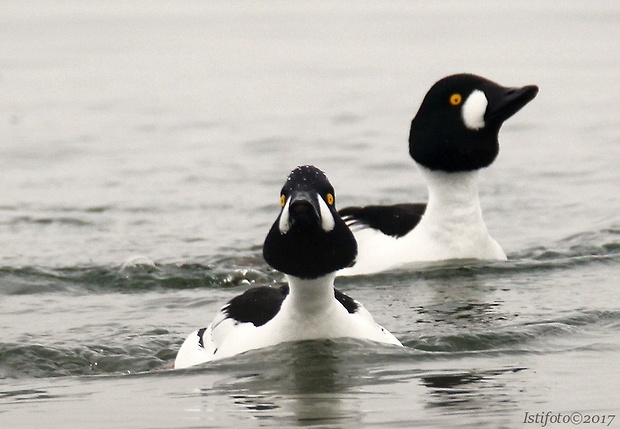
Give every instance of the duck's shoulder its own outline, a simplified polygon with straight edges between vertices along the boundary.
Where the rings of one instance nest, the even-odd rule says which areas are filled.
[[[277,314],[281,307],[283,301],[289,293],[289,285],[283,285],[279,287],[262,286],[249,289],[229,301],[222,309],[220,313],[220,318],[227,319],[231,319],[238,323],[251,323],[255,326],[261,326],[265,324]]]
[[[335,297],[347,310],[353,324],[364,330],[363,338],[372,339],[376,341],[402,346],[399,340],[391,333],[376,322],[370,312],[359,302],[340,291],[335,288]]]
[[[342,292],[337,289],[334,289],[335,293],[335,299],[346,309],[349,314],[354,314],[358,312],[362,308],[363,308],[361,304],[354,299]]]

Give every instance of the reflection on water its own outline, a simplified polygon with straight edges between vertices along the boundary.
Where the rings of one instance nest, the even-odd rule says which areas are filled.
[[[474,410],[481,415],[493,414],[511,416],[518,408],[511,376],[527,369],[523,367],[473,370],[421,370],[425,365],[442,366],[443,357],[394,349],[386,351],[369,344],[346,340],[336,342],[331,341],[312,341],[287,344],[260,351],[249,352],[228,363],[218,364],[219,368],[206,368],[199,370],[220,374],[225,371],[226,376],[199,389],[204,402],[203,410],[213,409],[208,403],[215,397],[227,396],[230,402],[257,421],[268,421],[291,426],[356,425],[373,421],[377,415],[394,412],[406,421],[413,422],[417,419],[417,408],[422,406],[444,417]],[[391,395],[402,393],[404,402],[385,401],[385,394]],[[417,397],[415,401],[408,399],[413,395]]]
[[[503,413],[508,413],[516,407],[517,400],[510,397],[510,389],[506,389],[506,382],[501,378],[504,374],[522,371],[527,368],[510,368],[510,369],[474,371],[470,372],[449,374],[451,373],[429,375],[421,377],[421,382],[430,389],[428,393],[430,397],[426,404],[430,407],[448,408],[453,412],[469,410],[486,410],[486,412],[496,412],[501,409]]]
[[[348,393],[357,386],[369,375],[360,373],[361,367],[354,365],[348,365],[346,357],[346,346],[330,340],[324,341],[308,341],[286,344],[265,350],[249,353],[236,360],[244,366],[252,365],[256,372],[236,374],[217,383],[213,387],[201,389],[202,394],[208,397],[215,393],[228,395],[234,404],[240,406],[256,419],[270,419],[283,420],[292,425],[305,426],[309,424],[331,424],[342,422],[349,424],[359,416],[359,405]],[[364,345],[351,343],[359,353]],[[258,360],[251,364],[252,359]]]
[[[426,318],[429,324],[439,322],[459,326],[467,325],[472,326],[490,324],[496,320],[506,320],[506,315],[501,314],[502,301],[491,294],[493,286],[484,281],[479,279],[476,273],[469,271],[459,273],[457,280],[453,277],[433,279],[427,286],[432,294],[430,300],[432,304],[417,308],[418,313]]]

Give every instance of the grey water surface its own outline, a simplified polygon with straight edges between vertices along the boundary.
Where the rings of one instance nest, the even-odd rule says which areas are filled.
[[[0,428],[171,428],[308,427],[439,428],[620,427],[620,194],[620,3],[559,0],[511,2],[399,1],[288,2],[280,1],[6,1],[0,10]],[[509,255],[508,262],[461,262],[412,266],[397,272],[336,280],[339,288],[365,304],[377,321],[402,340],[404,349],[348,340],[287,344],[182,372],[168,369],[182,341],[194,329],[206,325],[223,303],[252,285],[277,284],[282,278],[263,263],[260,244],[279,211],[279,191],[289,170],[300,164],[314,163],[328,174],[336,189],[338,206],[426,200],[426,188],[406,150],[409,124],[428,88],[439,78],[457,72],[474,72],[506,85],[538,84],[539,96],[505,124],[500,135],[501,151],[495,163],[481,173],[481,200],[488,229]]]

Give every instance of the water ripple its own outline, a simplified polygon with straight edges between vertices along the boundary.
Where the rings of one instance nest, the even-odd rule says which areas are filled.
[[[123,374],[136,373],[164,369],[174,358],[178,345],[163,341],[151,341],[150,346],[114,347],[107,345],[91,345],[75,347],[64,347],[46,346],[38,344],[22,344],[0,343],[0,378],[45,377],[79,376],[84,375]]]
[[[141,259],[140,263],[123,264],[119,266],[68,267],[60,268],[26,267],[17,268],[9,267],[0,268],[0,295],[18,295],[62,292],[81,293],[104,293],[113,292],[136,293],[154,290],[233,287],[231,286],[271,283],[282,277],[266,267],[256,268],[252,267],[236,268],[191,263],[175,264],[156,264]]]

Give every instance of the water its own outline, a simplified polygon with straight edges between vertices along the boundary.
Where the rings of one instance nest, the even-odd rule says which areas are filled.
[[[510,3],[466,2],[354,2],[298,4],[287,2],[67,2],[4,2],[0,16],[0,150],[2,158],[0,208],[0,427],[360,427],[541,427],[542,423],[527,423],[527,413],[581,413],[608,419],[619,412],[620,307],[617,288],[620,271],[620,108],[618,104],[620,59],[620,6],[612,2],[545,1]],[[278,210],[278,192],[288,172],[298,164],[314,163],[327,172],[337,191],[338,205],[424,201],[426,189],[407,154],[408,125],[426,90],[440,77],[460,71],[474,72],[507,85],[538,84],[541,94],[503,127],[498,161],[481,175],[481,199],[488,228],[509,255],[509,262],[421,265],[401,272],[338,280],[337,286],[359,300],[407,346],[403,350],[353,341],[299,343],[258,351],[209,366],[182,371],[167,370],[186,334],[208,322],[223,303],[252,285],[277,284],[281,277],[267,268],[260,257],[260,245]]]

